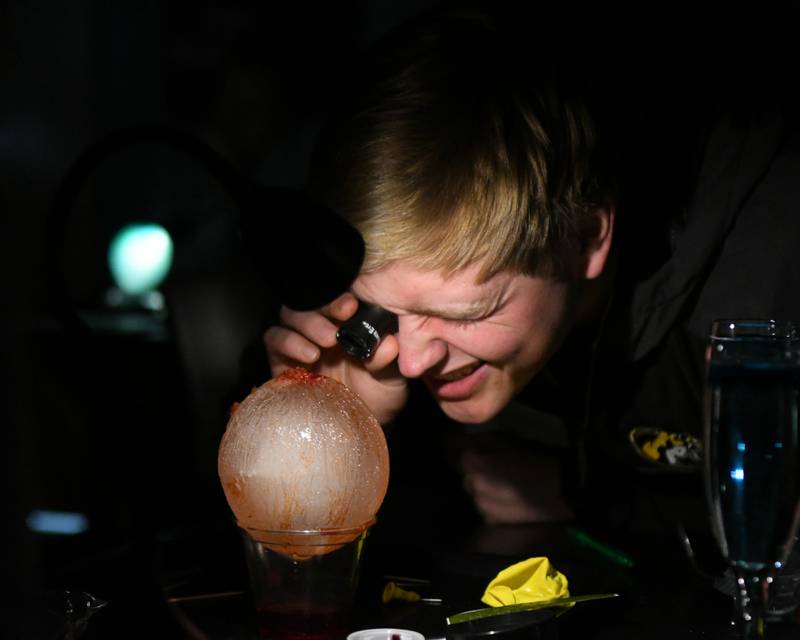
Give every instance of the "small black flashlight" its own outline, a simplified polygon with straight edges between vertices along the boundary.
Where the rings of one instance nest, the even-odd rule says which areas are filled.
[[[398,318],[395,314],[378,306],[359,301],[359,307],[356,313],[337,330],[337,340],[341,347],[349,354],[357,358],[365,360],[371,357],[380,341],[387,334],[395,333],[398,329]]]

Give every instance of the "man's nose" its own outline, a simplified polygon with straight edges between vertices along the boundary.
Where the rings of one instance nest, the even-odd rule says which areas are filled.
[[[397,338],[399,347],[398,365],[401,375],[407,378],[418,378],[443,360],[447,354],[447,344],[428,329],[425,325],[424,320],[408,316],[403,316],[399,318]]]

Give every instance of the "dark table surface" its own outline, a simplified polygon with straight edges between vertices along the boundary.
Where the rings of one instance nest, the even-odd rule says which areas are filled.
[[[728,637],[732,598],[722,592],[726,583],[691,561],[678,536],[639,538],[633,543],[610,548],[602,538],[593,534],[588,539],[573,525],[482,526],[466,535],[424,535],[424,531],[384,531],[378,523],[369,536],[352,628],[392,627],[417,630],[429,639],[446,637],[448,615],[485,606],[479,601],[487,584],[502,569],[527,557],[546,556],[568,579],[572,595],[615,592],[618,598],[578,604],[555,622],[559,639],[715,639]],[[171,614],[186,637],[234,640],[256,638],[255,619],[238,538],[225,536],[224,541],[195,548],[187,541],[175,541],[173,581],[162,590]],[[397,577],[424,580],[416,590],[422,596],[443,599],[440,605],[394,601],[383,604],[380,597],[386,581]],[[773,640],[800,637],[800,626],[794,613],[769,626]],[[694,550],[702,557],[704,540],[695,540]]]

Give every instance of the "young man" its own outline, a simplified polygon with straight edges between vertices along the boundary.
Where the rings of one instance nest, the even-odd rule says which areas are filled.
[[[710,132],[693,199],[665,220],[631,209],[636,200],[618,190],[615,149],[590,79],[581,79],[567,41],[548,47],[518,25],[474,13],[445,13],[402,30],[375,55],[373,75],[363,82],[369,89],[339,117],[321,141],[311,180],[311,192],[357,227],[365,239],[367,252],[363,269],[350,291],[316,313],[282,309],[280,326],[269,329],[265,338],[273,374],[298,363],[342,380],[362,397],[384,425],[393,421],[408,400],[408,380],[421,379],[445,415],[466,425],[498,425],[518,435],[527,429],[547,447],[571,443],[576,456],[566,456],[571,504],[562,495],[564,487],[538,452],[527,465],[518,460],[530,455],[515,445],[464,454],[467,488],[489,522],[568,519],[574,507],[594,504],[594,495],[626,491],[636,467],[647,464],[628,439],[631,427],[650,426],[669,432],[700,432],[703,342],[709,321],[720,316],[793,314],[800,279],[793,262],[782,265],[791,248],[779,237],[775,255],[756,260],[758,272],[740,272],[754,257],[741,241],[754,241],[756,252],[774,245],[763,225],[798,224],[786,205],[787,167],[777,167],[785,136],[781,119],[726,121]],[[360,299],[398,314],[399,331],[384,339],[370,361],[357,362],[336,348],[336,327],[354,313]],[[778,184],[764,182],[775,168]],[[730,231],[744,224],[744,238]],[[767,205],[755,197],[766,189]]]

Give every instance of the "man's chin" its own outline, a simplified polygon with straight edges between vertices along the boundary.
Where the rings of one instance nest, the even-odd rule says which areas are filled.
[[[472,399],[461,401],[449,401],[439,400],[438,403],[443,412],[450,418],[460,423],[469,424],[480,424],[488,421],[495,417],[501,410],[502,406],[489,405]]]

